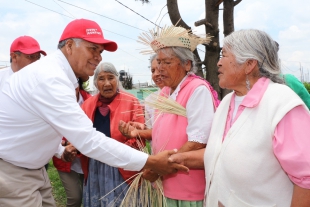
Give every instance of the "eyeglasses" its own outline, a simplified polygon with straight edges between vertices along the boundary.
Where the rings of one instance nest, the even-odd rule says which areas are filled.
[[[40,53],[30,54],[29,55],[27,54],[22,53],[18,51],[14,53],[18,55],[19,55],[23,54],[26,58],[32,61],[39,60],[41,56],[41,54]]]

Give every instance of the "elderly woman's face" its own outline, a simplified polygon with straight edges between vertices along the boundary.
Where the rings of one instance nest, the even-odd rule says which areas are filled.
[[[118,85],[116,76],[114,74],[107,72],[106,72],[103,71],[98,74],[97,83],[98,90],[99,90],[101,95],[105,98],[110,98],[114,96],[116,94]]]
[[[230,52],[223,48],[222,51],[222,58],[218,61],[217,66],[219,67],[218,71],[219,75],[218,74],[219,80],[219,87],[234,90],[238,89],[240,86],[244,86],[245,84],[245,80],[246,76],[244,68],[245,64],[238,64],[234,55]]]
[[[165,52],[161,51],[160,50],[157,54],[157,59],[159,71],[164,85],[172,88],[172,90],[175,90],[178,85],[186,75],[187,73],[190,69],[190,64],[186,64],[184,67],[181,62],[181,61],[170,52],[166,50]]]
[[[152,79],[154,82],[160,89],[164,87],[164,85],[159,71],[158,64],[156,59],[154,59],[151,64],[151,67]]]

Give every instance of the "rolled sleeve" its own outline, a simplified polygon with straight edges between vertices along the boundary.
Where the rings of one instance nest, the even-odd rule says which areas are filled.
[[[284,170],[288,175],[292,182],[299,186],[303,188],[310,189],[310,149],[309,151],[310,141],[309,137],[310,133],[310,118],[309,111],[303,106],[297,106],[287,113],[283,118],[278,124],[274,133],[273,146],[274,153],[281,165]]]

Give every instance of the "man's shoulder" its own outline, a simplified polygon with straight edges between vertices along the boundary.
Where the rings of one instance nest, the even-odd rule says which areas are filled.
[[[1,68],[0,71],[0,79],[1,77],[2,76],[5,74],[13,73],[12,69],[10,68],[12,67],[4,67],[6,68]]]

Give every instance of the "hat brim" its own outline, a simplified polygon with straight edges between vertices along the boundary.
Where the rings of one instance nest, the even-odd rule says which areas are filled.
[[[46,56],[46,52],[42,50],[32,49],[25,49],[21,50],[18,50],[21,52],[28,55],[29,54],[33,54],[39,52],[45,56]]]
[[[106,50],[110,52],[112,52],[116,51],[118,47],[116,43],[113,41],[101,38],[82,38],[85,40],[93,43],[100,44],[104,45],[104,50]]]

